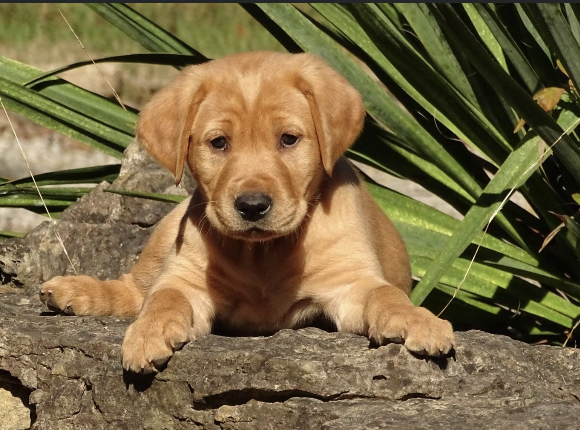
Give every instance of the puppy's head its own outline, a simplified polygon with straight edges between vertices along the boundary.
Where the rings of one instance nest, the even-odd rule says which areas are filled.
[[[212,225],[225,235],[246,240],[266,240],[290,234],[298,228],[307,214],[308,204],[315,199],[323,176],[331,175],[335,163],[354,141],[363,127],[364,108],[359,94],[346,80],[320,59],[310,54],[288,54],[265,52],[254,52],[234,55],[184,69],[175,81],[157,93],[142,111],[137,128],[137,136],[141,144],[180,181],[186,162],[207,202],[206,215]]]

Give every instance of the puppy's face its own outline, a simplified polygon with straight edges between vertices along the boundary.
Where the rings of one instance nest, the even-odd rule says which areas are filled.
[[[211,224],[225,235],[248,240],[264,240],[289,234],[298,228],[307,213],[308,205],[315,197],[323,170],[316,133],[308,101],[300,91],[280,77],[276,79],[251,74],[242,82],[225,85],[219,82],[210,82],[207,94],[199,107],[191,132],[188,162],[207,200],[206,215]]]
[[[206,215],[211,225],[224,235],[249,241],[262,241],[290,234],[299,228],[307,213],[309,206],[316,198],[322,176],[331,174],[334,163],[353,142],[362,127],[364,111],[359,95],[344,79],[316,57],[306,54],[299,55],[259,52],[235,55],[186,69],[175,82],[158,93],[142,112],[137,131],[139,140],[159,162],[170,169],[179,180],[186,161],[207,201]]]

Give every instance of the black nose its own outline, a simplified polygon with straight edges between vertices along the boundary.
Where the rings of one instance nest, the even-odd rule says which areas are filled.
[[[236,198],[235,203],[235,207],[243,219],[249,221],[257,221],[265,217],[271,208],[272,204],[271,197],[265,194],[259,193],[250,193],[246,194],[243,194]]]

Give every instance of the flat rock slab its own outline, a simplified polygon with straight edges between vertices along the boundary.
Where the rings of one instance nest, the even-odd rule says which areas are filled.
[[[330,333],[314,328],[281,331],[271,337],[227,337],[211,335],[195,340],[175,355],[164,371],[152,377],[140,377],[122,372],[120,348],[125,330],[131,320],[127,318],[58,316],[45,311],[36,297],[17,294],[0,294],[0,387],[14,394],[29,411],[29,422],[33,429],[331,429],[464,429],[470,427],[500,429],[577,429],[580,425],[580,351],[547,346],[532,346],[504,337],[476,331],[458,332],[455,357],[433,360],[418,359],[400,345],[392,344],[374,349],[364,337],[342,333]]]

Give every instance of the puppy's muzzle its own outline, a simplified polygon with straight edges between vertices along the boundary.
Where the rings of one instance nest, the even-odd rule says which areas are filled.
[[[239,196],[235,199],[234,206],[237,211],[244,220],[252,222],[258,221],[264,218],[272,208],[272,200],[270,196],[263,193],[247,193]]]

